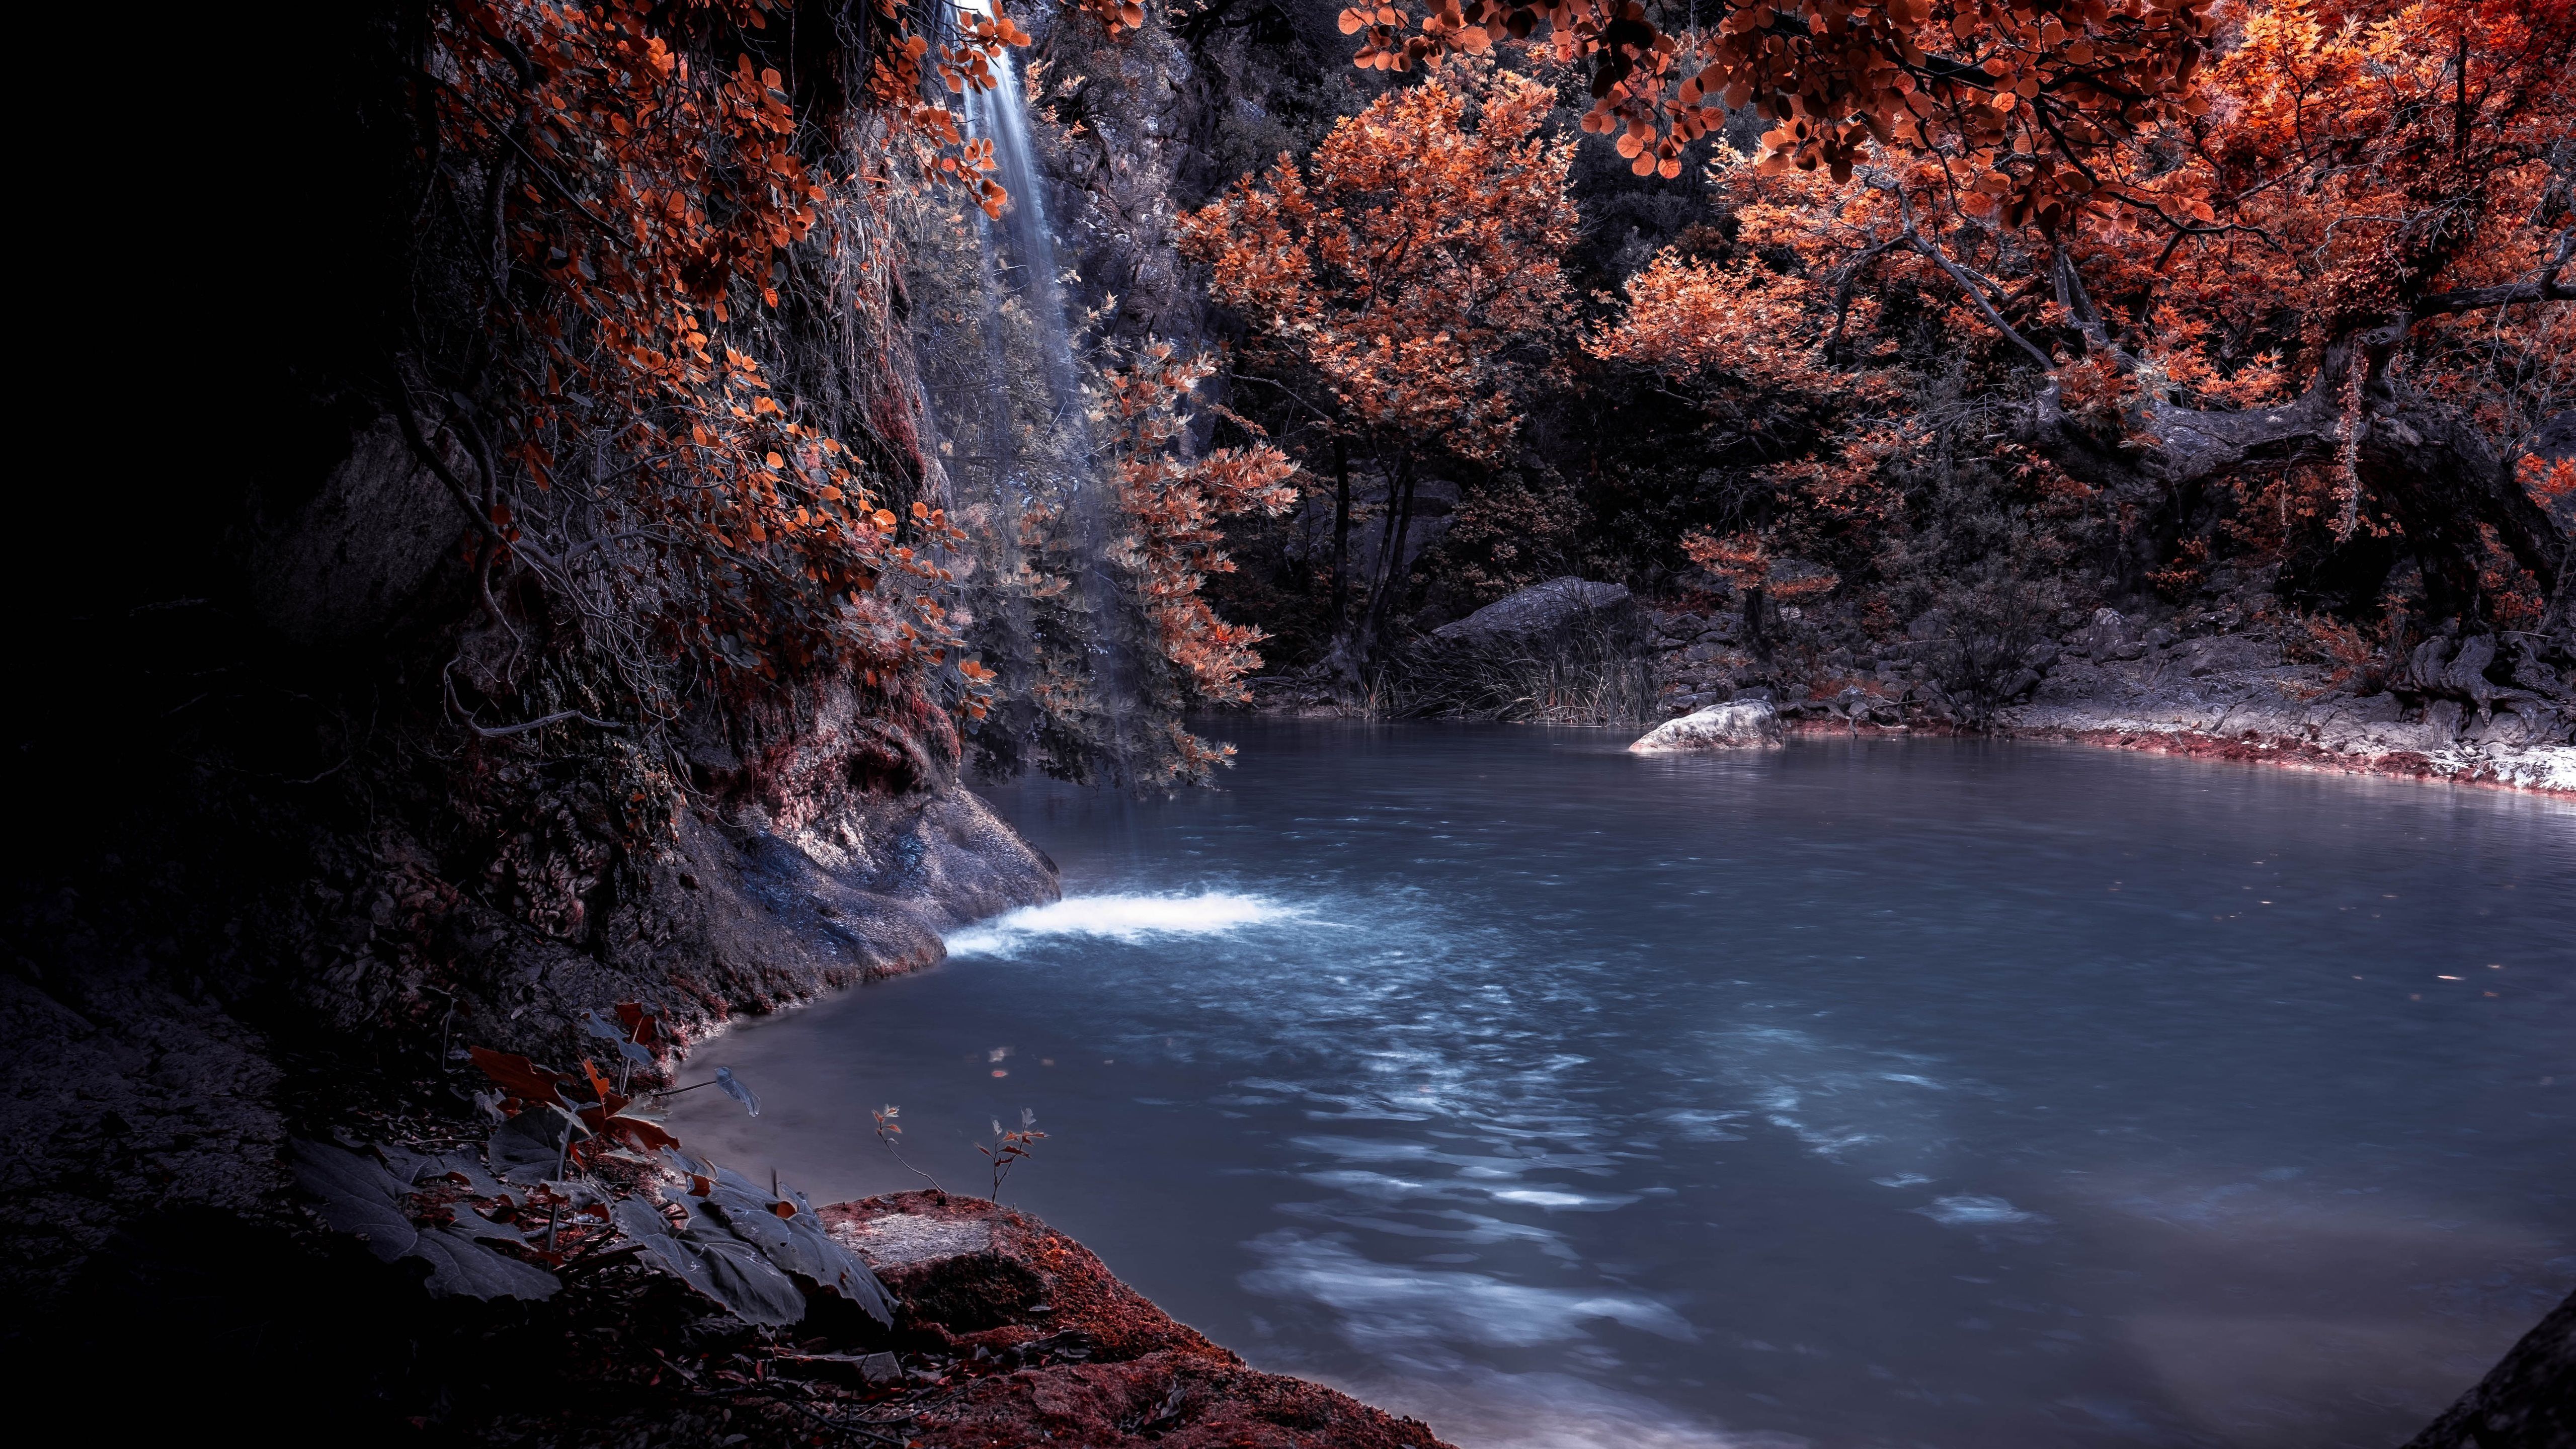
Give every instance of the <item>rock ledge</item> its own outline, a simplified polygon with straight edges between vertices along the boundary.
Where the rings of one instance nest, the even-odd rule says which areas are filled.
[[[1421,1422],[1388,1414],[1318,1384],[1258,1371],[1169,1316],[1112,1275],[1092,1252],[1033,1218],[982,1200],[923,1190],[831,1205],[819,1210],[829,1232],[868,1261],[901,1305],[893,1334],[901,1348],[982,1366],[982,1372],[922,1397],[905,1423],[904,1442],[922,1449],[1076,1444],[1100,1449],[1448,1449]]]

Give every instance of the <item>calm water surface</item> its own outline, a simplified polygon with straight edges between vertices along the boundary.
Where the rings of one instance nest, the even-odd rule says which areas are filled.
[[[987,1190],[971,1139],[1030,1107],[1049,1136],[1004,1194],[1082,1239],[1135,1287],[1258,1365],[1332,1381],[1467,1446],[2395,1446],[2434,1415],[2576,1282],[2576,808],[2526,797],[2053,747],[1950,741],[1803,742],[1769,756],[1631,757],[1597,731],[1246,724],[1222,790],[1141,803],[1034,781],[989,798],[1063,866],[1066,902],[960,932],[947,965],[732,1032],[690,1066],[732,1065],[765,1096],[760,1120],[700,1093],[674,1125],[693,1146],[837,1199],[918,1184],[874,1146],[867,1109],[898,1102],[915,1157],[952,1189]]]

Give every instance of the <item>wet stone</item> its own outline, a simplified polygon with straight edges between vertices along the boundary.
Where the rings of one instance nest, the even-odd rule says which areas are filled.
[[[992,1233],[989,1222],[901,1213],[840,1225],[834,1234],[878,1270],[917,1266],[957,1257],[991,1253]]]

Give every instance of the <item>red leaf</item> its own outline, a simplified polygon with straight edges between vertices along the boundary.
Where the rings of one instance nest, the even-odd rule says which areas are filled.
[[[532,1103],[555,1103],[568,1106],[558,1088],[570,1078],[565,1074],[534,1064],[526,1057],[472,1046],[469,1050],[473,1063],[510,1095]]]
[[[601,1126],[601,1135],[621,1139],[639,1151],[648,1152],[679,1147],[679,1139],[657,1124],[644,1119],[619,1115],[606,1117]]]
[[[625,1002],[616,1004],[615,1013],[621,1025],[625,1027],[631,1040],[640,1044],[651,1045],[664,1038],[660,1014],[648,1012],[637,1002]]]

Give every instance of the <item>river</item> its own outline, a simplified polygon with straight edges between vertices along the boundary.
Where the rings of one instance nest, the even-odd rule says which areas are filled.
[[[990,1190],[972,1140],[1029,1108],[1047,1134],[1002,1195],[1076,1236],[1162,1307],[1263,1367],[1329,1381],[1473,1449],[1537,1446],[2396,1446],[2478,1376],[2576,1282],[2576,806],[2535,797],[2017,742],[1805,739],[1771,754],[1632,757],[1601,731],[1248,722],[1227,727],[1243,757],[1214,790],[1143,802],[1031,780],[987,797],[1062,866],[1066,901],[958,932],[947,964],[732,1030],[692,1059],[690,1079],[727,1064],[765,1098],[757,1120],[711,1092],[682,1096],[674,1130],[732,1167],[779,1172],[820,1202],[919,1185],[871,1137],[869,1109],[898,1103],[911,1156],[953,1191]]]

